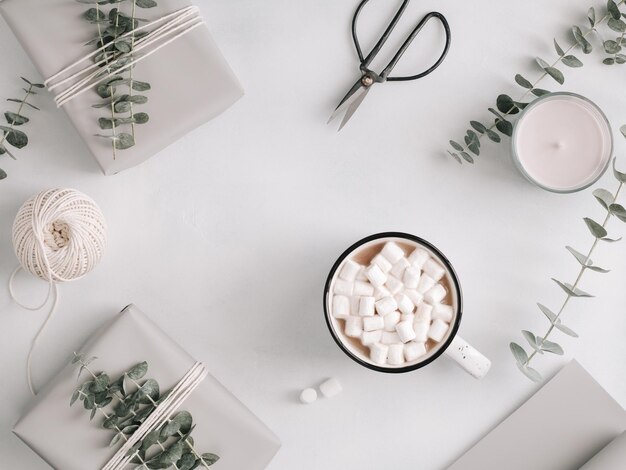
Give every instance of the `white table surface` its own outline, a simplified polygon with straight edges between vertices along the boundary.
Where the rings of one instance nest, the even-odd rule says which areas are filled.
[[[517,371],[507,346],[524,327],[540,332],[547,325],[534,302],[555,304],[563,299],[551,276],[572,280],[578,265],[563,248],[568,243],[585,250],[592,243],[581,217],[602,215],[590,192],[561,196],[537,190],[515,173],[507,145],[486,144],[476,166],[460,166],[442,154],[449,138],[462,138],[467,120],[485,119],[498,93],[520,93],[511,80],[517,71],[535,78],[532,56],[552,57],[552,35],[567,43],[570,24],[583,22],[589,2],[561,0],[548,2],[434,1],[412,2],[414,18],[435,7],[448,16],[455,38],[448,58],[437,72],[420,81],[376,87],[348,127],[338,134],[324,123],[333,107],[356,77],[358,68],[348,31],[356,1],[201,0],[200,5],[217,40],[246,89],[247,95],[223,116],[193,132],[141,166],[112,177],[104,177],[64,115],[45,94],[37,99],[44,112],[33,114],[28,129],[32,141],[15,162],[3,157],[0,165],[11,174],[0,185],[0,282],[5,283],[15,265],[9,230],[16,211],[29,196],[47,187],[70,186],[88,193],[101,205],[110,226],[108,251],[100,266],[82,280],[61,286],[61,306],[34,358],[36,384],[50,379],[93,329],[130,302],[136,303],[185,346],[282,438],[283,446],[270,469],[443,469],[538,389]],[[408,231],[430,240],[450,257],[462,281],[466,309],[460,332],[493,360],[492,372],[482,381],[475,381],[445,357],[418,372],[395,376],[376,373],[353,364],[333,343],[322,317],[322,287],[333,261],[348,245],[366,235],[387,230]],[[548,377],[575,356],[622,405],[626,405],[626,314],[626,243],[600,246],[595,259],[613,270],[609,275],[589,274],[581,285],[599,298],[572,302],[564,318],[581,336],[580,340],[559,336],[567,357],[540,358],[535,365]],[[28,345],[44,314],[25,312],[10,302],[6,286],[0,290],[0,452],[3,468],[36,470],[48,467],[10,432],[29,400],[24,371]],[[565,89],[586,95],[602,107],[616,129],[626,121],[623,68],[599,66],[600,54],[593,54],[583,69],[567,69]],[[30,62],[5,24],[0,22],[0,94],[4,99],[19,90],[18,76],[38,77]],[[340,396],[304,407],[296,402],[297,392],[330,376],[340,378],[345,390]],[[44,295],[45,284],[23,276],[17,287],[32,300]],[[626,142],[618,136],[615,153],[624,155]],[[613,190],[613,177],[606,174],[601,183]],[[616,235],[626,235],[626,227],[615,222]],[[425,49],[437,42],[426,33]],[[378,1],[377,12],[394,3]],[[372,39],[380,30],[364,27]],[[375,13],[364,19],[374,25]]]

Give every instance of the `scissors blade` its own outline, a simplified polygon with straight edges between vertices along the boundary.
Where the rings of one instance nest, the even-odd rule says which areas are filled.
[[[372,87],[362,87],[362,89],[358,95],[347,108],[346,113],[339,127],[338,132],[344,127],[354,114],[361,104],[365,98],[371,88]]]
[[[327,123],[328,124],[334,120],[338,116],[343,113],[358,96],[355,96],[359,90],[363,88],[360,78],[351,88],[341,101],[334,111],[331,115]]]

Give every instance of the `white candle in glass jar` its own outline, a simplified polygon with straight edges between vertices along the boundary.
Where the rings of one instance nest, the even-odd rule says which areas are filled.
[[[514,161],[527,179],[546,190],[564,193],[577,191],[588,187],[600,178],[607,168],[613,151],[613,141],[611,128],[608,121],[602,112],[594,103],[579,95],[568,93],[552,93],[538,99],[525,108],[515,126],[512,139],[512,150]]]

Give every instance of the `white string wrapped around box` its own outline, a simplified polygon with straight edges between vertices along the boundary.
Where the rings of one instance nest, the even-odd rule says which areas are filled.
[[[144,36],[133,41],[133,46],[130,52],[121,54],[113,60],[109,60],[107,57],[85,66],[84,63],[104,50],[112,44],[107,44],[86,55],[45,80],[44,84],[52,91],[69,83],[74,82],[55,96],[55,103],[60,107],[108,78],[132,67],[164,47],[197,28],[205,24],[197,6],[189,6],[138,27],[120,36],[116,40],[124,39],[133,36],[138,32],[157,26]],[[64,76],[80,66],[84,67],[68,76]],[[147,51],[138,56],[137,53],[150,47]]]
[[[27,310],[36,311],[42,309],[53,296],[53,301],[46,319],[33,339],[28,355],[27,364],[27,374],[28,384],[32,394],[36,395],[32,380],[31,367],[32,357],[36,344],[46,328],[56,309],[58,302],[58,283],[80,279],[97,265],[103,254],[106,244],[106,224],[101,210],[92,199],[80,192],[72,189],[50,189],[37,194],[25,202],[18,212],[13,225],[13,243],[15,252],[20,264],[12,273],[9,280],[9,290],[11,298],[19,305]],[[15,276],[22,269],[48,282],[48,292],[43,302],[37,306],[29,306],[17,300],[13,286]]]
[[[188,397],[208,375],[208,371],[202,363],[196,362],[167,396],[118,450],[104,467],[101,470],[120,470],[130,463],[136,453],[130,452],[133,446],[142,440],[146,435],[155,430],[159,429],[162,425],[166,423],[175,412],[184,402]]]

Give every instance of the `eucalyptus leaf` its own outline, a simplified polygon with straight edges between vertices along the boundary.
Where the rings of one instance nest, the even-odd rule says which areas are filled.
[[[615,54],[619,53],[622,49],[622,48],[616,41],[612,40],[605,40],[603,44],[605,52],[611,54]]]
[[[80,396],[80,392],[78,389],[73,392],[73,393],[70,400],[70,406],[72,406]]]
[[[596,15],[595,10],[592,6],[588,11],[587,17],[592,28],[595,26],[596,20]]]
[[[41,109],[24,100],[10,98],[6,101],[22,104],[22,103],[27,106],[28,106],[33,109],[38,110],[40,110]]]
[[[462,164],[462,161],[460,156],[456,153],[448,151],[448,154],[454,158],[459,164]]]
[[[109,444],[109,447],[112,447],[116,445],[122,438],[123,434],[122,433],[118,433],[114,435]]]
[[[152,8],[157,6],[157,2],[153,0],[135,0],[137,6],[141,8]]]
[[[143,92],[143,91],[147,91],[151,89],[151,85],[149,83],[135,80],[133,80],[131,85],[133,89],[133,90]]]
[[[498,119],[496,121],[496,127],[499,131],[505,135],[510,136],[508,137],[512,136],[513,131],[513,127],[512,123],[506,120]]]
[[[567,335],[568,335],[572,337],[577,338],[579,335],[571,329],[563,324],[562,322],[558,322],[556,323],[555,324],[555,328]]]
[[[165,450],[154,457],[147,462],[158,465],[166,465],[166,467],[155,467],[158,468],[167,468],[176,462],[182,457],[183,449],[183,442],[177,441],[171,445]]]
[[[561,48],[556,39],[553,40],[555,50],[556,50],[558,56],[561,57],[565,55],[565,53],[563,49]]]
[[[139,380],[143,378],[147,372],[148,368],[148,364],[144,361],[132,367],[126,374],[126,376],[133,380]]]
[[[515,74],[515,79],[516,83],[524,88],[528,89],[532,89],[533,87],[530,81],[529,81],[519,74]]]
[[[561,346],[555,342],[549,341],[543,338],[537,338],[537,339],[542,350],[543,351],[558,355],[563,355],[564,352]]]
[[[563,57],[562,56],[561,62],[567,66],[574,68],[582,67],[584,65],[583,64],[576,56],[572,55],[567,55]]]
[[[29,122],[28,118],[19,114],[11,112],[5,112],[5,117],[8,123],[15,126],[19,126],[25,124]]]
[[[480,143],[477,135],[473,130],[468,130],[464,140],[467,147],[471,152],[478,156],[480,152],[479,147],[480,149]]]
[[[487,137],[491,140],[496,143],[500,143],[501,141],[500,135],[490,129],[487,129],[486,132]]]
[[[605,189],[600,188],[593,191],[593,195],[600,204],[607,210],[609,210],[609,206],[613,203],[615,198],[612,193]]]
[[[623,20],[612,18],[608,20],[607,25],[610,29],[614,31],[619,33],[626,32],[626,24]]]
[[[579,252],[573,248],[569,246],[566,246],[566,248],[576,259],[581,265],[582,266],[587,267],[591,265],[592,265],[592,261],[589,259],[583,254]]]
[[[112,415],[107,418],[106,418],[102,424],[102,427],[106,429],[115,429],[119,420],[119,419],[116,415]]]
[[[518,364],[525,364],[528,360],[528,356],[526,352],[521,346],[514,342],[510,342],[510,349]]]
[[[178,423],[182,433],[187,433],[191,429],[193,422],[192,416],[189,412],[185,411],[179,411],[174,417],[171,421]]]
[[[620,221],[625,222],[626,222],[626,208],[619,204],[614,203],[609,206],[609,209],[612,215],[616,216]]]
[[[27,135],[23,132],[6,126],[0,126],[0,131],[4,132],[5,139],[8,143],[17,148],[20,149],[24,148],[28,143],[28,139]]]
[[[497,98],[496,104],[499,111],[505,114],[518,114],[519,110],[511,97],[505,94],[500,94]]]
[[[558,319],[557,315],[554,313],[548,308],[542,304],[541,303],[537,303],[537,305],[544,314],[549,320],[550,322],[554,324]]]
[[[527,366],[524,366],[518,363],[518,367],[521,372],[525,374],[528,378],[535,382],[541,382],[542,378],[541,374],[535,369],[532,368]]]
[[[618,20],[621,16],[621,12],[614,0],[608,0],[607,5],[607,7],[608,11],[612,18]]]
[[[211,453],[203,453],[201,456],[201,460],[209,466],[213,465],[214,464],[219,460],[219,456],[216,455]]]
[[[522,334],[529,344],[534,350],[540,354],[544,354],[543,353],[540,348],[537,341],[537,337],[531,332],[527,330],[522,330]]]
[[[613,173],[616,179],[621,183],[626,183],[626,173],[623,173],[617,170],[616,165],[616,158],[614,158],[613,161]],[[622,126],[620,129],[624,135],[625,137],[626,135],[626,134],[623,129],[626,126]]]
[[[592,52],[592,46],[582,33],[581,29],[577,26],[573,26],[572,31],[574,38],[577,43],[581,48],[584,54],[588,54]]]
[[[473,129],[482,134],[483,134],[486,132],[487,128],[481,123],[477,121],[470,121],[470,125],[471,125]]]
[[[538,97],[543,96],[550,93],[550,91],[543,89],[537,88],[533,88],[531,91],[531,93]]]
[[[608,65],[613,65],[615,63],[615,59],[611,57],[609,58],[605,58],[602,62],[603,64]]]
[[[461,157],[466,161],[469,163],[473,164],[474,163],[474,159],[471,155],[466,152],[460,152]]]
[[[594,296],[578,288],[574,288],[571,284],[562,282],[552,277],[552,279],[555,283],[561,287],[561,288],[568,296],[572,297],[589,298]]]
[[[601,225],[592,219],[590,218],[583,218],[589,230],[594,237],[598,238],[602,238],[606,237],[608,233],[606,229]]]
[[[5,179],[8,175],[7,174],[4,170],[0,169],[0,180],[1,180]]]
[[[458,143],[452,140],[450,140],[449,144],[450,142],[451,147],[458,151],[463,151],[464,149],[465,148]]]

